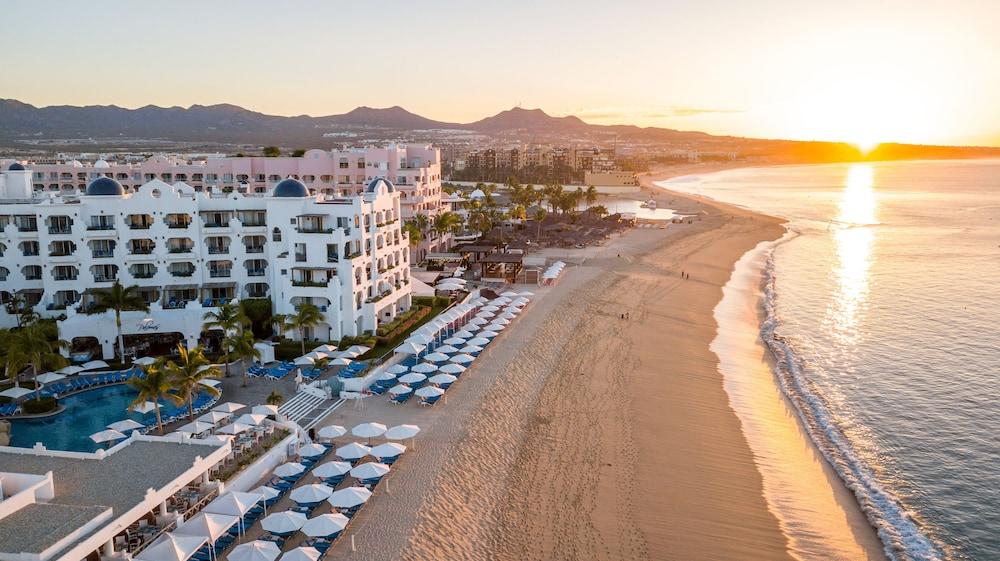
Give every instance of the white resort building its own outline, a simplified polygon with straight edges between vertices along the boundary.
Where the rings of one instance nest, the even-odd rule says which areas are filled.
[[[36,177],[45,173],[16,162],[0,174],[0,298],[8,303],[18,294],[43,317],[66,317],[58,323],[61,337],[80,349],[83,338],[98,338],[89,342],[97,358],[113,358],[116,328],[113,313],[86,314],[95,303],[94,289],[109,288],[116,279],[126,286],[138,285],[151,312],[123,312],[126,351],[143,345],[148,336],[194,345],[201,337],[204,313],[223,302],[253,298],[270,298],[275,314],[291,314],[297,304],[308,302],[320,308],[327,321],[304,334],[307,339],[333,340],[368,332],[410,307],[408,239],[401,229],[402,194],[391,181],[375,176],[376,169],[363,168],[368,182],[360,192],[354,187],[313,189],[294,177],[255,184],[249,189],[195,188],[178,177],[198,168],[151,177],[139,170],[130,175],[128,188],[118,181],[119,172],[98,166],[85,171],[88,181],[81,192],[75,179],[71,189],[36,189]],[[17,318],[5,309],[0,310],[0,327],[15,326]],[[327,152],[310,151],[303,160],[332,157]],[[261,159],[246,159],[248,172]],[[228,166],[243,162],[239,159],[230,159]]]

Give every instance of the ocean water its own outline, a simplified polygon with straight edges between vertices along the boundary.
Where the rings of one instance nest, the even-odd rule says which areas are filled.
[[[788,219],[789,235],[764,249],[759,267],[764,275],[760,338],[775,355],[775,377],[817,449],[853,494],[891,560],[1000,560],[1000,313],[1000,161],[944,161],[754,168],[679,178],[661,183],[666,188],[703,195]],[[802,558],[824,558],[814,550],[822,539],[804,534],[798,544]],[[792,521],[784,524],[794,543],[798,526]]]

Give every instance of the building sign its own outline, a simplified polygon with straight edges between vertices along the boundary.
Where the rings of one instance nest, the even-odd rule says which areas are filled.
[[[151,318],[146,318],[137,324],[137,331],[157,331],[160,329],[160,325]]]

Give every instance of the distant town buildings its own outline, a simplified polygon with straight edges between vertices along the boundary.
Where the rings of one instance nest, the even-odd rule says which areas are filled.
[[[610,181],[615,185],[628,183],[630,177],[634,179],[634,172],[623,169],[623,162],[613,151],[596,147],[576,148],[553,146],[535,146],[529,147],[513,146],[497,148],[493,147],[470,150],[450,162],[451,179],[479,181],[504,181],[509,176],[516,176],[520,182],[541,183],[550,181],[591,184],[585,179],[588,173],[599,174],[592,177]],[[618,175],[604,175],[614,173]]]

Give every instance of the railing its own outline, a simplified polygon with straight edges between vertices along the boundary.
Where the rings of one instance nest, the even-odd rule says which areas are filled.
[[[48,229],[48,233],[51,235],[68,234],[72,234],[71,227],[67,226],[63,227],[61,226],[55,227],[57,226],[50,226]]]
[[[137,279],[147,279],[152,278],[156,275],[155,274],[154,272],[137,272],[132,274],[132,276]]]
[[[175,277],[189,277],[193,275],[194,274],[194,270],[190,270],[186,271],[171,271],[171,275]]]
[[[55,281],[73,281],[77,280],[78,276],[76,275],[56,275],[53,277]]]
[[[154,249],[153,247],[133,247],[130,253],[134,255],[148,255],[153,253]]]
[[[227,277],[231,277],[231,269],[218,269],[212,270],[210,269],[209,273],[210,277],[216,278]]]
[[[208,252],[210,254],[224,254],[228,253],[228,247],[209,247]]]
[[[248,276],[251,277],[265,276],[267,270],[263,269],[254,269],[252,270],[248,270],[247,273]]]
[[[248,253],[263,253],[264,251],[264,246],[247,246],[245,252]]]
[[[114,250],[92,250],[92,258],[110,258],[114,256]]]
[[[329,280],[324,282],[299,280],[292,280],[292,286],[297,287],[320,287],[320,288],[329,286]]]
[[[152,228],[150,223],[146,223],[144,224],[131,224],[130,223],[129,228],[133,230],[144,230]]]
[[[168,229],[182,229],[190,227],[191,222],[168,222]]]
[[[90,224],[87,228],[88,231],[106,231],[115,229],[114,224]]]
[[[193,247],[171,247],[168,251],[173,254],[190,253],[193,251]]]

